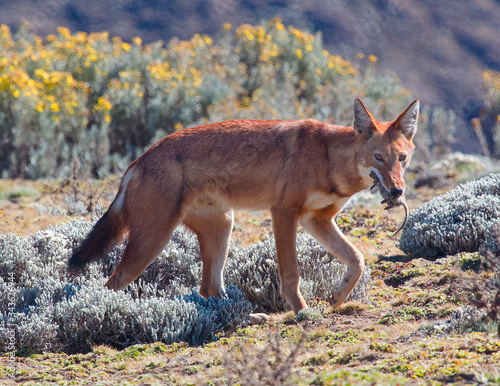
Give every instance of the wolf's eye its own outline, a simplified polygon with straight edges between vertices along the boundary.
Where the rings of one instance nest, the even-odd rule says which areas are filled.
[[[376,155],[374,156],[377,161],[383,162],[383,158],[382,155],[377,153],[378,154],[374,154]]]
[[[402,162],[406,160],[406,156],[405,154],[401,154],[399,157],[399,161]]]

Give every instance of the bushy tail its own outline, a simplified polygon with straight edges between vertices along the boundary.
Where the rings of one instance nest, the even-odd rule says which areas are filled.
[[[125,227],[123,216],[118,211],[113,210],[113,203],[106,213],[99,219],[85,239],[73,253],[71,257],[68,261],[68,268],[70,272],[77,272],[83,269],[89,262],[97,260],[101,258],[123,234]]]

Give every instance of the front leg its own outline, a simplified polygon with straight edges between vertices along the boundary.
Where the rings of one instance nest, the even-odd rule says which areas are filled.
[[[306,214],[299,222],[308,233],[309,233],[332,254],[348,267],[346,274],[338,287],[334,292],[330,300],[331,305],[335,308],[339,308],[349,295],[358,281],[364,269],[364,257],[354,246],[341,232],[333,218],[333,213],[327,207],[325,209]]]
[[[302,309],[308,308],[299,290],[299,272],[296,254],[296,236],[298,219],[294,211],[286,208],[272,208],[271,211],[273,222],[273,228],[275,237],[276,245],[278,267],[281,284],[281,290],[292,309],[296,313]]]

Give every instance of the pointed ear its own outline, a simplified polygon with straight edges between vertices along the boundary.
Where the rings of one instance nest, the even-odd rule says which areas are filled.
[[[370,113],[360,99],[357,98],[354,103],[354,121],[353,126],[357,134],[362,135],[365,139],[369,139],[376,130],[376,127],[374,123],[375,120],[371,113]]]
[[[415,100],[404,112],[400,114],[396,120],[397,123],[396,126],[397,129],[401,130],[402,134],[409,140],[411,140],[415,134],[417,130],[417,126],[419,113],[420,103],[419,105],[419,100]]]

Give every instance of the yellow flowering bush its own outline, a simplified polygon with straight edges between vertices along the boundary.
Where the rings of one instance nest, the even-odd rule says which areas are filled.
[[[308,33],[284,24],[277,18],[259,25],[242,25],[236,28],[225,22],[215,42],[210,36],[195,34],[190,41],[171,40],[166,46],[161,42],[145,44],[138,37],[126,42],[105,32],[96,33],[74,32],[62,27],[44,39],[32,34],[24,24],[14,33],[5,25],[0,26],[0,176],[33,178],[66,176],[72,171],[75,159],[86,174],[97,176],[120,172],[149,146],[164,135],[189,126],[228,119],[240,118],[267,119],[280,118],[293,119],[310,117],[347,124],[352,118],[352,100],[362,95],[371,106],[381,106],[376,116],[390,117],[410,100],[410,95],[394,77],[377,75],[371,65],[378,60],[371,54],[367,66],[355,65],[324,49],[321,35]]]
[[[239,27],[234,34],[235,53],[239,56],[239,60],[244,66],[243,86],[251,96],[255,90],[259,89],[271,79],[276,76],[282,80],[288,76],[293,76],[292,81],[298,98],[312,101],[316,92],[321,85],[338,80],[342,76],[355,76],[358,72],[349,62],[344,60],[339,55],[332,55],[324,49],[320,33],[315,35],[290,27],[286,28],[278,17],[264,25],[253,26],[245,24]]]
[[[411,100],[411,94],[402,87],[398,79],[388,75],[381,76],[376,73],[371,65],[379,59],[370,54],[369,64],[361,68],[337,55],[332,54],[324,49],[321,34],[313,34],[299,30],[293,27],[285,27],[278,17],[262,25],[256,26],[243,24],[233,32],[231,25],[225,25],[221,34],[220,43],[221,50],[229,47],[226,61],[237,71],[229,76],[232,93],[222,102],[209,106],[209,121],[237,118],[281,119],[314,118],[321,120],[346,124],[352,119],[352,103],[355,98],[361,96],[373,107],[375,115],[390,119]]]

